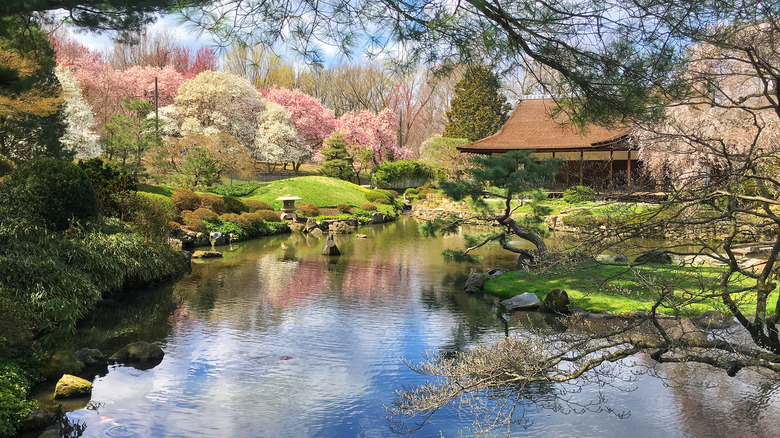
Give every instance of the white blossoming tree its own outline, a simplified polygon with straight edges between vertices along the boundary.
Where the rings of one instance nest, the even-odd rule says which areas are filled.
[[[63,88],[64,105],[63,109],[66,125],[65,133],[60,139],[65,149],[69,150],[75,153],[76,158],[87,159],[99,156],[102,151],[99,141],[99,137],[95,132],[95,121],[92,109],[82,97],[80,87],[77,80],[67,67],[59,66],[54,71]]]
[[[259,160],[266,161],[271,172],[277,163],[294,163],[296,168],[301,163],[309,159],[312,153],[312,147],[301,139],[291,118],[283,106],[269,102],[266,110],[262,115],[255,139],[255,146],[251,154]]]
[[[247,80],[232,74],[209,71],[204,71],[180,86],[172,108],[168,107],[161,109],[162,129],[167,134],[177,134],[182,136],[195,135],[216,135],[220,133],[228,134],[250,152],[254,149],[260,115],[264,112],[265,104],[263,97]]]

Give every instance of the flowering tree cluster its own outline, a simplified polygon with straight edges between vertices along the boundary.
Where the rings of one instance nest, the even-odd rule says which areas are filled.
[[[65,133],[60,139],[64,148],[75,153],[75,158],[84,159],[98,157],[102,151],[99,142],[99,137],[95,131],[95,122],[92,109],[82,98],[79,84],[75,77],[66,67],[59,66],[54,70],[63,90],[64,105],[63,109],[66,126]]]
[[[262,120],[258,129],[253,154],[254,158],[271,163],[292,163],[296,171],[301,164],[311,156],[312,149],[310,145],[303,142],[292,119],[284,107],[278,104],[269,102],[266,111],[262,116]]]
[[[299,90],[292,90],[272,86],[262,92],[266,99],[284,107],[303,141],[314,149],[322,146],[323,142],[336,128],[336,123],[333,110],[324,107],[320,100],[304,93]]]
[[[720,44],[704,42],[693,48],[685,79],[692,85],[689,98],[668,107],[662,122],[639,128],[635,134],[639,147],[640,156],[653,176],[659,180],[669,179],[678,189],[690,183],[711,183],[712,179],[729,174],[735,166],[754,167],[758,170],[774,162],[780,149],[780,105],[777,100],[776,78],[780,70],[776,41],[779,32],[768,23],[746,27],[729,39],[727,50]]]

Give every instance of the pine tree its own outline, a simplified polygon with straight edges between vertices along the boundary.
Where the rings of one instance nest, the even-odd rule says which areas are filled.
[[[327,176],[337,178],[350,182],[354,174],[352,166],[353,158],[348,156],[347,147],[347,143],[342,136],[337,134],[325,141],[326,145],[321,151],[323,161],[319,170]]]
[[[500,85],[498,77],[486,66],[469,66],[462,80],[456,84],[454,97],[447,113],[448,122],[443,135],[447,137],[460,138],[467,138],[472,141],[478,140],[493,134],[506,122],[511,107],[506,102],[506,97],[499,93]]]

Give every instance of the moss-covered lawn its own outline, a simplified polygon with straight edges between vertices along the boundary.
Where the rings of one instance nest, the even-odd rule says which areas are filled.
[[[679,296],[688,296],[699,293],[704,289],[709,290],[718,283],[721,268],[711,267],[684,267],[651,264],[631,267],[618,264],[603,264],[595,262],[584,262],[541,271],[521,272],[509,272],[497,278],[488,280],[485,286],[485,292],[504,298],[508,298],[526,292],[533,292],[543,301],[550,289],[559,288],[566,290],[574,306],[593,312],[611,312],[620,314],[635,311],[649,311],[660,291],[667,287],[673,287]],[[690,305],[690,314],[696,314],[715,309],[722,310],[714,299]],[[733,285],[734,289],[751,285],[750,279],[743,278],[735,281]],[[750,294],[745,294],[746,313],[751,313],[749,308]],[[769,300],[769,311],[774,311],[775,296]],[[671,313],[672,309],[659,309],[665,313]]]
[[[240,199],[245,200],[252,199],[266,202],[278,210],[282,205],[282,201],[276,201],[276,198],[286,195],[296,196],[303,199],[297,203],[309,203],[319,207],[335,207],[340,204],[344,204],[358,207],[368,202],[365,196],[367,190],[357,185],[338,179],[320,176],[305,176],[275,181],[261,187],[249,196]]]

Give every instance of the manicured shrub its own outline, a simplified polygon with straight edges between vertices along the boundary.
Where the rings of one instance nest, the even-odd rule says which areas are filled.
[[[201,206],[201,198],[196,193],[191,190],[182,188],[179,188],[174,190],[171,196],[171,199],[175,206],[181,211],[189,210],[193,211]]]
[[[7,176],[0,187],[0,219],[18,219],[54,230],[64,230],[68,228],[72,219],[79,221],[94,219],[98,216],[98,206],[97,197],[91,181],[85,172],[73,163],[51,158],[37,158],[24,163]]]
[[[318,207],[312,204],[304,203],[297,206],[297,208],[302,215],[308,217],[312,217],[319,216],[320,212]]]
[[[206,208],[201,207],[197,209],[192,213],[200,219],[206,221],[213,222],[217,221],[219,217],[217,213],[211,210]]]
[[[366,199],[374,203],[378,199],[385,199],[391,203],[394,199],[393,195],[389,191],[380,189],[374,189],[369,191],[365,195]]]
[[[200,232],[207,232],[207,227],[204,221],[197,216],[193,211],[186,210],[181,213],[183,224],[184,222],[185,227],[193,231]]]
[[[337,206],[337,210],[341,213],[344,214],[351,213],[352,209],[349,205],[344,204],[340,204]]]
[[[249,228],[251,224],[247,219],[238,214],[234,213],[227,213],[220,216],[219,218],[224,221],[231,222],[238,225],[243,228]]]
[[[269,210],[273,211],[274,209],[272,206],[262,201],[256,200],[246,200],[245,203],[250,209],[251,211],[264,210]]]
[[[361,209],[367,211],[375,211],[377,210],[377,206],[375,204],[367,203],[362,205],[361,204]]]
[[[168,224],[169,229],[173,230],[177,230],[181,229],[181,224],[178,224],[180,223],[174,221],[170,221]]]
[[[374,202],[374,203],[379,204],[390,205],[391,203],[390,201],[384,198],[377,198]]]
[[[178,210],[170,199],[164,196],[150,193],[141,192],[137,192],[130,198],[127,219],[139,233],[153,240],[166,240],[170,233],[171,229],[169,224],[179,216]]]
[[[226,196],[222,198],[224,202],[225,210],[227,213],[240,214],[246,212],[250,212],[250,207],[245,203],[239,199],[234,197]]]
[[[398,199],[400,195],[399,194],[397,191],[391,189],[387,189],[387,193],[388,192],[392,195],[394,199]]]
[[[258,210],[253,214],[260,216],[264,221],[269,222],[281,222],[282,220],[279,213],[269,210]]]
[[[418,189],[414,188],[408,188],[404,193],[406,194],[404,195],[408,197],[411,196],[415,196],[419,194],[419,193]]]
[[[264,220],[262,216],[256,213],[243,213],[239,216],[247,221],[251,225],[257,227],[264,225]]]
[[[227,212],[223,198],[216,195],[210,194],[204,194],[200,196],[200,206],[204,208],[208,209],[218,214],[222,214]]]
[[[575,186],[569,188],[565,190],[562,199],[566,202],[572,204],[591,202],[595,201],[596,197],[596,193],[594,189],[584,186]]]

